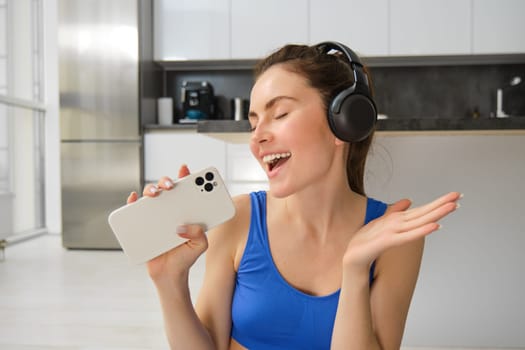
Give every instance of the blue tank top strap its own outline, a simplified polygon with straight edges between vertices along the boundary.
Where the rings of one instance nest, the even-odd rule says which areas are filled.
[[[249,246],[249,243],[253,244],[255,242],[259,245],[264,245],[267,240],[265,233],[267,232],[266,225],[266,192],[264,191],[250,193],[251,203],[251,209],[250,228],[249,232],[254,234],[249,234],[248,239],[251,242],[247,242],[246,246]]]
[[[367,198],[367,206],[365,220],[365,225],[371,221],[383,215],[387,208],[387,204],[376,200],[372,198]],[[376,261],[374,260],[371,265],[369,275],[370,286],[373,283],[375,271]]]

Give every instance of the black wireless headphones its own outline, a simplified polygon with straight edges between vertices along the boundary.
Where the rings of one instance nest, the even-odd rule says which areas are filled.
[[[337,42],[323,42],[314,46],[327,55],[333,50],[340,52],[345,55],[348,60],[354,76],[354,84],[337,94],[333,99],[328,109],[328,121],[331,129],[335,136],[344,141],[349,142],[358,142],[363,140],[370,135],[377,121],[377,111],[375,103],[372,98],[368,77],[358,56],[349,47]]]

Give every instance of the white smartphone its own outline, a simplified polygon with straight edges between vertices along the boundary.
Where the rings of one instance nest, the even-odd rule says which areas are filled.
[[[174,187],[170,190],[164,190],[156,197],[143,197],[134,202],[117,209],[110,214],[108,220],[111,227],[124,252],[132,263],[142,263],[162,254],[186,241],[176,233],[177,226],[187,224],[201,224],[205,231],[232,218],[235,213],[235,208],[230,195],[217,169],[210,167],[201,171],[193,173],[174,182]]]

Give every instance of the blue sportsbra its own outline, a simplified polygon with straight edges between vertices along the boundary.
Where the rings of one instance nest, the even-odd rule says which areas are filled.
[[[274,264],[268,242],[266,222],[266,191],[251,193],[251,222],[246,247],[238,269],[232,305],[232,337],[240,344],[249,349],[279,350],[302,349],[329,349],[337,308],[340,290],[326,296],[314,296],[301,292],[286,282]],[[365,222],[366,223],[384,214],[387,205],[368,197]],[[372,284],[374,264],[371,265],[370,282]]]

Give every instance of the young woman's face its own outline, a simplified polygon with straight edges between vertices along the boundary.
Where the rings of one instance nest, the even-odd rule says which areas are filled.
[[[337,140],[329,128],[326,116],[326,111],[320,94],[317,89],[312,88],[302,76],[285,69],[282,65],[275,65],[262,74],[255,83],[251,93],[249,119],[252,129],[250,144],[251,151],[267,174],[272,194],[277,197],[284,197],[305,187],[317,181],[322,181],[332,162]]]

